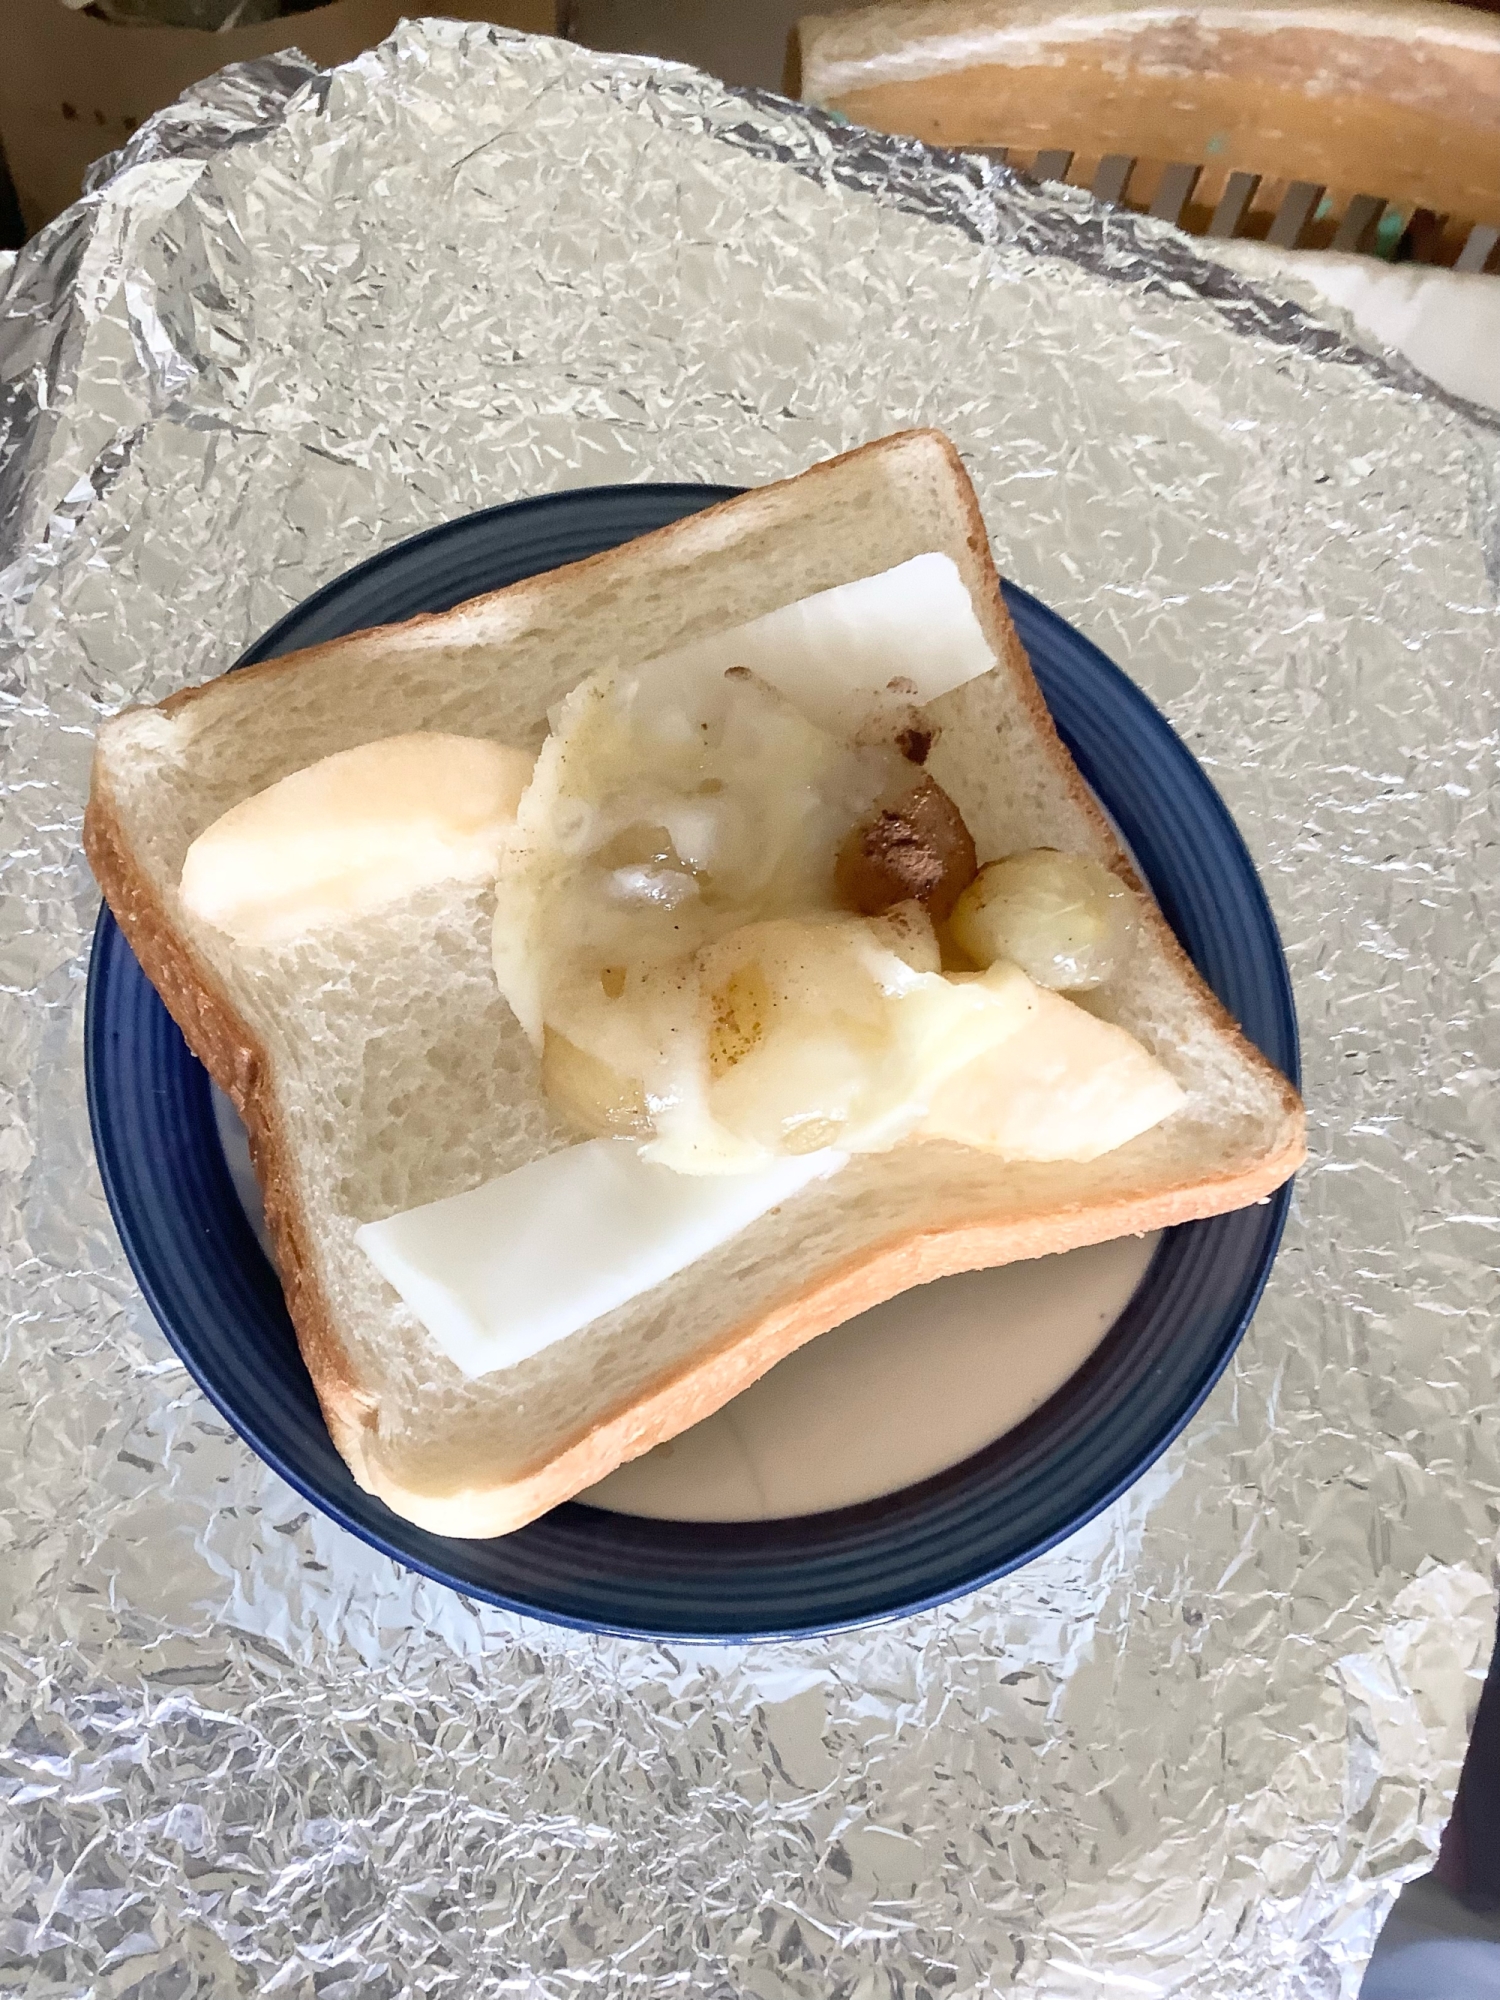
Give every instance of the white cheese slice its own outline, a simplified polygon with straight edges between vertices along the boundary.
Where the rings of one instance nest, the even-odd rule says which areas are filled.
[[[488,740],[416,731],[378,740],[327,756],[238,803],[198,836],[185,856],[179,892],[187,912],[247,945],[271,944],[299,937],[320,926],[345,923],[436,882],[491,878],[535,761],[528,754]]]
[[[730,1176],[686,1176],[642,1160],[630,1140],[598,1139],[567,1148],[473,1189],[360,1227],[354,1239],[429,1332],[440,1349],[470,1380],[522,1362],[669,1278],[728,1241],[778,1204],[844,1165],[844,1155],[828,1151],[778,1160],[764,1170]]]
[[[744,666],[772,686],[811,721],[841,737],[853,736],[876,709],[894,703],[923,705],[993,668],[995,660],[957,566],[948,555],[929,551],[880,573],[828,589],[658,658],[639,671],[644,685],[660,676],[670,686],[696,674],[720,675],[729,667]]]

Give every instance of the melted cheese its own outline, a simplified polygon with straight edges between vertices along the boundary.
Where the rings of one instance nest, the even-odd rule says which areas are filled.
[[[1014,978],[961,992],[936,971],[936,945],[926,924],[934,970],[918,970],[879,927],[840,908],[834,864],[844,838],[913,773],[893,744],[901,717],[995,663],[952,559],[929,553],[634,668],[596,673],[557,712],[498,876],[492,956],[499,986],[535,1044],[567,1047],[572,1111],[583,1078],[596,1078],[602,1130],[608,1104],[642,1105],[649,1127],[647,1157],[686,1173],[739,1173],[823,1143],[849,1149],[890,1145],[915,1122],[958,1047],[974,1055],[1019,1020]],[[731,959],[745,960],[748,939],[760,957],[755,969],[769,1014],[737,1077],[725,1080],[709,1049]],[[917,1022],[927,1024],[928,1058],[923,1059]]]

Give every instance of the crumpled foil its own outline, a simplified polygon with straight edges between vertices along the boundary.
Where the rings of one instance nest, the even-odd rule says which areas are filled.
[[[5,1265],[1,1942],[6,1989],[35,1995],[669,1995],[1349,1997],[1396,1883],[1425,1867],[1449,1803],[1490,1634],[1500,1448],[1493,1342],[1497,1017],[1494,675],[1498,430],[1296,302],[1255,289],[1161,226],[667,67],[451,23],[421,23],[329,78],[291,57],[226,73],[144,127],[86,197],[21,254],[4,297],[3,603],[7,890],[0,919]],[[1270,1290],[1232,1369],[1180,1443],[1110,1512],[1026,1571],[941,1611],[819,1642],[697,1649],[573,1635],[489,1611],[396,1568],[312,1513],[231,1435],[186,1377],[140,1300],[113,1235],[89,1151],[81,1066],[82,995],[95,896],[78,845],[92,731],[101,714],[217,672],[290,604],[379,546],[467,509],[576,483],[659,478],[757,483],[910,422],[948,428],[973,469],[1002,568],[1086,630],[1163,705],[1229,799],[1270,887],[1298,986],[1314,1149]]]

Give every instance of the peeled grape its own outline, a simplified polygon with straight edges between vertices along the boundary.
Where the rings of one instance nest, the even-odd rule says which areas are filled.
[[[1065,992],[1094,988],[1117,976],[1133,946],[1137,924],[1134,900],[1126,885],[1094,859],[1043,848],[1026,851],[985,864],[958,900],[947,927],[954,942],[978,966],[987,967],[1002,959],[1015,963],[1038,985]]]
[[[545,1030],[541,1068],[543,1089],[559,1113],[574,1125],[595,1137],[623,1136],[644,1137],[652,1130],[640,1081],[625,1076],[549,1027]]]

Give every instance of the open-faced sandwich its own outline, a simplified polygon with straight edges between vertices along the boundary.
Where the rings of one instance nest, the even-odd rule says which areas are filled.
[[[934,1278],[1206,1216],[1266,1197],[1304,1157],[1298,1096],[1237,1031],[1175,943],[1059,741],[1004,608],[973,490],[945,438],[911,431],[733,500],[616,550],[457,607],[242,671],[113,718],[100,732],[84,839],[105,898],[188,1041],[244,1117],[291,1315],[333,1437],[359,1482],[409,1519],[444,1535],[489,1536],[514,1529],[717,1408],[803,1342],[894,1293]]]

